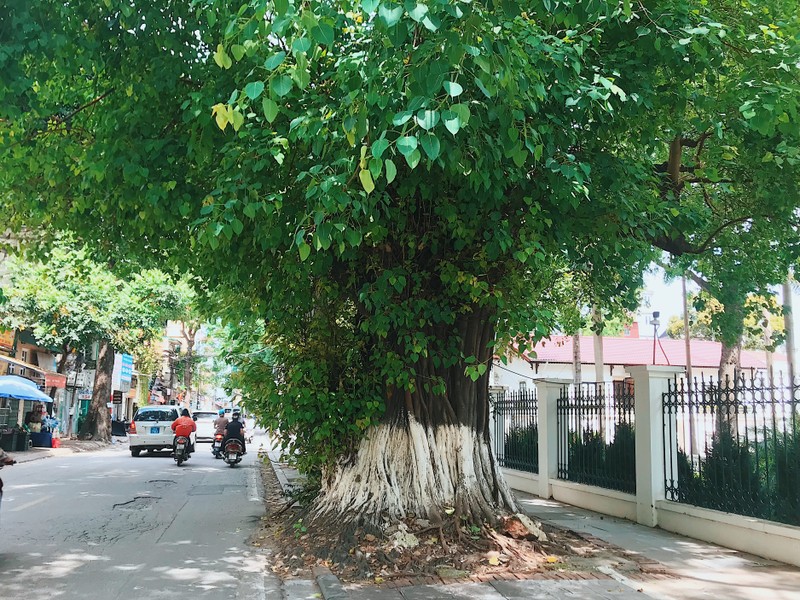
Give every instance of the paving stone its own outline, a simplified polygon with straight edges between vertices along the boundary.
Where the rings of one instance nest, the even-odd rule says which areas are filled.
[[[500,581],[494,582],[490,585],[503,597],[509,600],[545,600],[568,599],[605,600],[643,600],[646,596],[627,586],[612,580],[581,580],[579,581]]]
[[[403,597],[399,589],[379,588],[370,585],[364,586],[354,585],[350,585],[345,588],[348,594],[348,600],[403,600]]]
[[[314,580],[302,579],[290,579],[284,581],[283,586],[284,593],[283,600],[319,600],[322,596],[319,588]]]
[[[458,584],[440,585],[413,586],[400,589],[403,598],[406,600],[503,600],[503,596],[489,584],[465,583],[456,583]]]

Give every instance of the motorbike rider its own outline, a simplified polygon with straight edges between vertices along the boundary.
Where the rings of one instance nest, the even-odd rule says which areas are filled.
[[[240,413],[238,409],[235,409],[232,413],[232,420],[225,426],[225,436],[222,443],[222,447],[224,450],[226,442],[230,439],[236,439],[240,441],[243,451],[242,455],[246,454],[246,447],[244,435],[244,425],[240,419]]]
[[[215,434],[222,434],[224,437],[225,429],[229,422],[229,419],[225,415],[225,410],[221,408],[218,412],[218,417],[213,421],[213,425],[215,429]]]
[[[191,417],[188,409],[184,408],[181,412],[181,416],[172,423],[171,427],[175,435],[173,441],[173,451],[175,450],[177,437],[183,436],[189,439],[189,445],[188,454],[190,455],[195,449],[190,437],[191,433],[196,431],[197,427],[195,422]]]

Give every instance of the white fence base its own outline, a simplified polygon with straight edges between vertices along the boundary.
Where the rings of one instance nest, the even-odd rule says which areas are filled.
[[[662,500],[655,503],[658,525],[661,529],[703,541],[800,567],[800,527],[782,524],[752,517],[746,517],[669,501]],[[637,518],[637,507],[636,496],[612,490],[555,479],[549,481],[553,500],[603,514],[636,522]],[[540,476],[522,471],[502,468],[502,472],[507,482],[512,489],[539,496]]]
[[[658,524],[662,529],[704,541],[797,566],[800,566],[800,527],[782,524],[753,517],[746,517],[669,501],[660,501],[655,504],[658,512]]]

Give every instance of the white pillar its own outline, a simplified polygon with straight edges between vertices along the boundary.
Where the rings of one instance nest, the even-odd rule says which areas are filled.
[[[558,427],[557,418],[557,402],[562,390],[571,381],[564,379],[536,380],[538,415],[538,440],[539,490],[538,495],[543,498],[552,498],[552,489],[551,480],[557,478],[558,459],[557,454]]]
[[[684,372],[683,367],[676,367],[647,365],[628,368],[634,380],[635,406],[636,492],[637,504],[637,522],[652,527],[657,526],[656,502],[665,498],[664,437],[664,425],[662,407],[662,397],[667,390],[668,382]]]

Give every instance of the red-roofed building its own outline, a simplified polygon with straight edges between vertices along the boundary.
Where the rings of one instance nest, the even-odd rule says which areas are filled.
[[[517,354],[508,360],[508,365],[496,360],[491,377],[491,386],[511,389],[530,388],[534,379],[550,378],[572,380],[573,336],[554,335],[537,343],[535,347],[522,355]],[[623,337],[603,337],[604,377],[605,381],[622,380],[629,376],[627,367],[638,365],[657,365],[686,366],[685,341],[681,339],[659,338],[654,342],[653,338]],[[691,359],[694,377],[716,377],[721,355],[721,346],[719,342],[692,340],[691,345]],[[590,336],[580,336],[580,349],[583,381],[595,381],[594,339]],[[742,350],[741,366],[750,376],[766,370],[767,362],[766,352]],[[775,353],[772,358],[775,372],[787,372],[787,360],[785,355]]]

